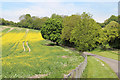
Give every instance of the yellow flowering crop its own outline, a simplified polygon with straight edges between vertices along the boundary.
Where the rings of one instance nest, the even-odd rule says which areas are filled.
[[[44,40],[42,37],[41,33],[39,31],[38,33],[34,32],[31,32],[27,34],[25,41],[37,41]]]
[[[26,46],[28,46],[26,44],[27,40],[28,42],[33,42],[37,41],[44,40],[42,37],[41,33],[39,32],[34,31],[30,31],[30,29],[27,33],[27,30],[23,31],[17,30],[16,32],[10,31],[12,32],[7,33],[1,37],[0,36],[0,41],[3,43],[0,45],[4,46],[2,47],[4,51],[4,48],[8,48],[10,50],[8,51],[12,53],[8,56],[0,58],[2,61],[3,59],[3,65],[7,65],[14,64],[14,63],[11,63],[8,61],[13,59],[17,58],[16,59],[20,57],[28,57],[31,55],[29,54],[24,53],[26,54],[21,53],[23,54],[19,53],[22,52],[24,52],[23,44],[25,46],[26,52],[28,50]],[[29,66],[31,65],[27,63],[22,62],[24,63],[21,63],[20,64],[26,65]],[[3,34],[1,33],[0,33],[1,36]],[[42,56],[38,56],[39,58]],[[15,63],[16,64],[19,64],[19,63]],[[33,58],[35,57],[30,57]],[[31,43],[27,43],[29,44]],[[16,54],[17,52],[17,56]],[[24,41],[24,44],[23,43]]]

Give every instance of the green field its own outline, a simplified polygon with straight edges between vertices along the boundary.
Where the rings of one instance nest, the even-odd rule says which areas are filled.
[[[105,57],[113,59],[118,60],[118,56],[120,55],[119,50],[106,50],[96,49],[90,52],[91,53]],[[120,60],[119,59],[119,61],[120,61]]]
[[[46,45],[51,43],[52,42],[43,39],[41,35],[40,31],[30,29],[30,30],[22,28],[15,28],[8,32],[9,29],[7,28],[0,34],[4,36],[0,37],[0,40],[2,40],[2,58],[0,58],[1,61],[2,59],[2,78],[26,78],[31,77],[36,75],[40,75],[37,77],[55,78],[62,78],[67,74],[77,67],[84,59],[82,56],[79,55],[82,54],[76,51],[69,50],[69,49],[58,46],[50,46]],[[0,28],[2,28],[1,26]]]
[[[115,71],[114,73],[111,68],[104,62],[99,59],[92,56],[88,56],[88,63],[86,68],[82,75],[82,78],[118,78],[116,74],[115,75]]]
[[[0,34],[1,35],[0,39],[2,42],[1,46],[0,46],[2,49],[2,54],[0,54],[0,56],[3,56],[0,59],[2,62],[2,78],[23,78],[36,77],[37,75],[37,78],[63,78],[64,76],[68,74],[74,69],[82,62],[84,61],[84,58],[82,57],[80,52],[59,46],[55,45],[49,45],[51,44],[55,44],[50,41],[46,40],[45,41],[42,37],[40,31],[36,30],[22,28],[12,27],[6,27]],[[107,64],[100,60],[96,58],[89,56],[88,57],[88,63],[86,68],[82,76],[82,78],[117,78],[116,74],[115,74]],[[115,57],[118,55],[116,51],[109,51],[111,52],[106,51],[102,51],[98,49],[91,51],[91,53],[100,55],[106,57],[110,57],[106,55],[111,54],[112,58],[111,56],[110,58],[118,59]],[[103,53],[104,53],[104,55],[100,54]],[[2,27],[4,26],[0,27],[0,28],[4,28]]]

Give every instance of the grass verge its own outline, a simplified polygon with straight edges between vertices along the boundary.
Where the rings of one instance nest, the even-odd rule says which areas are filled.
[[[82,78],[118,78],[116,74],[115,75],[115,71],[114,73],[113,70],[104,62],[99,59],[92,56],[88,56],[88,63],[86,68],[82,75]]]
[[[92,51],[89,52],[91,53],[105,57],[110,58],[115,60],[119,60],[120,62],[120,59],[118,59],[118,56],[120,56],[120,53],[119,52],[120,50],[102,50],[97,48],[98,49],[96,49]]]

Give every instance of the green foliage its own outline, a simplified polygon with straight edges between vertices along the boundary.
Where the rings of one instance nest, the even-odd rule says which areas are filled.
[[[105,25],[111,23],[109,22],[114,21],[118,22],[118,16],[112,15],[111,17],[104,21]]]
[[[89,14],[83,13],[81,16],[80,20],[79,18],[79,23],[75,26],[71,33],[70,41],[75,43],[77,49],[81,51],[90,50],[96,47],[97,45],[97,41],[99,34],[98,36],[99,32],[100,26],[93,20]]]
[[[104,27],[112,21],[120,22],[119,21],[118,19],[120,16],[118,16],[112,15],[112,16],[104,21],[104,23],[97,23],[102,27]]]
[[[62,17],[61,16],[56,14],[52,14],[51,18],[62,19]]]
[[[101,44],[105,45],[108,44],[112,47],[116,48],[120,48],[119,44],[118,46],[120,38],[119,36],[118,27],[119,29],[119,24],[117,22],[113,21],[112,21],[102,29],[103,33],[101,33],[101,37],[102,35],[101,39],[103,43]]]
[[[74,47],[75,46],[74,43],[70,42],[71,32],[75,26],[76,26],[79,21],[80,17],[80,15],[73,15],[69,16],[66,16],[63,20],[63,27],[61,37],[62,41],[62,45],[63,44],[67,46],[71,46]]]
[[[105,26],[104,31],[105,32],[107,37],[108,37],[108,41],[112,40],[110,39],[112,38],[119,37],[118,30],[118,23],[114,21],[112,21],[107,25]]]
[[[105,24],[103,23],[98,23],[102,28],[105,27]]]
[[[0,25],[9,25],[13,26],[15,23],[13,21],[9,21],[2,18],[0,18]]]
[[[77,27],[78,22],[79,24],[80,15],[74,15],[70,16],[66,16],[68,17],[64,18],[63,23],[64,28],[62,29],[62,33],[61,38],[64,40],[70,40],[71,34],[71,32],[76,25]]]
[[[32,28],[33,24],[33,20],[30,14],[25,14],[27,15],[23,15],[19,17],[20,23],[21,25],[22,23],[22,27],[28,28]]]
[[[39,18],[35,16],[31,16],[30,14],[25,14],[27,15],[23,15],[19,17],[20,22],[16,25],[27,28],[37,29],[40,30],[45,22],[48,18],[48,17]]]
[[[53,14],[52,13],[51,18],[45,17],[40,18],[35,16],[31,16],[30,14],[26,14],[19,17],[20,22],[15,23],[11,21],[4,20],[3,18],[0,18],[0,25],[10,25],[20,27],[35,29],[40,30],[42,29],[42,34],[45,39],[48,39],[52,41],[58,43],[56,44],[60,43],[67,46],[75,47],[79,50],[83,51],[85,50],[89,50],[93,49],[99,45],[101,45],[103,49],[110,48],[120,48],[120,45],[118,45],[120,40],[119,34],[120,32],[118,25],[118,18],[120,18],[120,16],[116,16],[112,15],[111,17],[104,21],[104,23],[96,23],[96,21],[92,19],[92,17],[84,12],[83,14],[79,15],[75,14],[75,15],[68,16]],[[101,25],[101,29],[100,27]]]
[[[56,44],[60,43],[61,39],[60,37],[62,28],[62,20],[58,18],[51,18],[47,20],[41,30],[41,31],[43,38],[48,39],[52,41],[58,43]]]
[[[32,17],[33,21],[33,28],[36,29],[40,30],[45,22],[48,18],[48,17],[39,18],[34,16]]]

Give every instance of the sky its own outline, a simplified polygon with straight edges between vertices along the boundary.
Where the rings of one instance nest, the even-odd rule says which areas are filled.
[[[106,0],[105,2],[99,1],[101,0],[97,1],[93,1],[95,0],[89,1],[77,1],[77,0],[73,2],[73,0],[71,1],[64,1],[60,0],[56,1],[55,0],[51,1],[44,1],[40,0],[42,1],[34,0],[29,0],[18,2],[14,0],[10,1],[6,0],[0,2],[0,17],[1,17],[7,20],[17,22],[19,21],[19,17],[24,14],[31,14],[31,16],[35,16],[42,17],[48,16],[49,17],[54,13],[61,15],[69,15],[69,16],[73,14],[82,14],[84,12],[91,14],[93,18],[94,19],[98,22],[102,23],[103,22],[112,15],[116,15],[117,17],[118,13],[118,4],[117,0],[109,2],[111,1],[109,0],[110,1]]]

